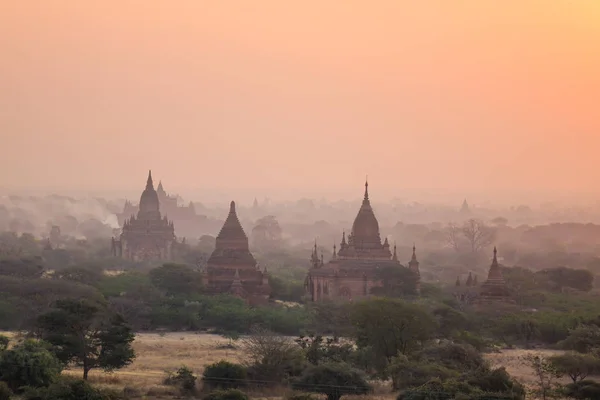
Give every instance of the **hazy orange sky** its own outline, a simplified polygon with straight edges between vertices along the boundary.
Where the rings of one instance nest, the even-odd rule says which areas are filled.
[[[600,132],[600,0],[406,1],[262,0],[258,1],[146,0],[63,1],[0,0],[0,130],[1,134],[0,187],[105,190],[142,190],[148,168],[170,188],[200,200],[208,191],[278,197],[360,195],[366,173],[379,197],[410,196],[413,189],[487,194],[532,192],[543,198],[548,193],[598,193]]]

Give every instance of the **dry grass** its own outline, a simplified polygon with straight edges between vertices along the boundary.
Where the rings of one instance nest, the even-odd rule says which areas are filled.
[[[91,370],[89,378],[90,382],[107,387],[116,388],[127,387],[155,393],[159,392],[165,395],[173,392],[173,388],[162,386],[163,381],[168,373],[175,372],[178,368],[185,366],[193,370],[196,375],[201,375],[205,366],[221,360],[240,362],[241,350],[220,348],[220,346],[227,344],[228,340],[216,335],[171,332],[162,334],[148,333],[137,334],[133,346],[137,356],[135,361],[129,366],[113,373],[105,373],[101,371]],[[65,373],[74,374],[81,374],[81,370],[71,369]]]
[[[222,360],[240,362],[243,356],[241,349],[227,349],[222,347],[229,341],[217,335],[171,332],[167,333],[137,333],[134,347],[137,357],[133,364],[121,370],[111,373],[94,370],[90,372],[90,382],[103,387],[121,390],[125,389],[152,398],[168,398],[177,394],[174,388],[161,385],[166,376],[184,365],[193,370],[196,375],[201,375],[206,365]],[[535,379],[531,369],[520,360],[529,353],[539,353],[548,356],[558,353],[554,350],[530,350],[508,349],[499,353],[485,354],[493,367],[504,366],[510,374],[528,387],[535,385]],[[376,392],[367,398],[371,400],[389,400],[395,398],[394,394],[389,392],[389,386],[378,386]],[[272,393],[263,393],[259,396],[252,396],[252,398],[282,398],[288,393],[288,389],[274,389]],[[72,368],[64,373],[80,375],[82,371]],[[6,336],[14,336],[14,333],[6,332]],[[367,396],[359,399],[366,400]]]

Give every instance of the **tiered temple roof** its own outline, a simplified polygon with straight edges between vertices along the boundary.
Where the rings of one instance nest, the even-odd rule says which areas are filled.
[[[141,195],[137,216],[133,215],[124,222],[121,235],[119,240],[112,240],[112,247],[114,256],[120,256],[134,261],[155,260],[167,260],[171,259],[172,244],[175,240],[174,230],[174,226],[172,222],[168,220],[167,216],[161,216],[158,195],[154,188],[151,171],[149,172],[145,188]]]
[[[508,288],[502,274],[497,258],[497,250],[494,246],[493,259],[488,274],[488,278],[481,286],[480,296],[484,299],[504,298],[508,298],[510,295]]]
[[[245,299],[251,303],[259,303],[267,301],[271,291],[266,272],[260,270],[254,257],[249,250],[248,239],[243,229],[236,213],[235,202],[231,201],[229,213],[216,239],[215,249],[209,258],[207,264],[207,270],[204,277],[208,291],[214,293],[229,293]]]
[[[384,268],[391,267],[403,268],[398,259],[395,246],[392,254],[387,238],[382,242],[378,222],[370,203],[368,188],[368,182],[366,182],[363,201],[352,226],[351,232],[348,236],[343,232],[339,250],[334,244],[331,260],[325,264],[322,256],[318,256],[316,242],[311,257],[312,267],[307,276],[305,286],[313,301],[343,297],[350,298],[368,296],[371,288],[381,285],[377,271]],[[416,258],[415,248],[413,246],[413,257],[409,263],[409,267],[418,274],[418,268],[419,264]]]
[[[364,199],[352,226],[352,230],[347,242],[344,232],[337,257],[342,258],[372,259],[389,260],[393,257],[390,251],[390,246],[386,238],[383,244],[382,244],[378,222],[371,207],[368,190],[368,182],[365,183]]]

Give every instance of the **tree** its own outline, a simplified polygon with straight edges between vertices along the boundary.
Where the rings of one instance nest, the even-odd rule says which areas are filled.
[[[376,271],[376,277],[383,285],[371,288],[371,294],[383,297],[403,297],[417,294],[419,278],[418,274],[407,268],[403,267],[392,266],[390,267],[382,267]]]
[[[572,350],[580,353],[589,354],[597,351],[600,347],[600,327],[593,325],[581,325],[570,331],[569,336],[558,344],[561,349],[568,350]]]
[[[149,273],[150,280],[154,286],[163,291],[169,296],[187,295],[200,293],[202,290],[202,276],[200,272],[196,271],[189,266],[177,264],[164,264],[163,266],[152,269]]]
[[[251,379],[274,383],[283,381],[286,377],[295,376],[303,369],[304,359],[302,353],[295,343],[286,337],[275,334],[262,328],[255,327],[248,336],[242,340],[242,345],[245,356],[244,362],[248,369],[248,373]]]
[[[32,279],[39,278],[44,274],[43,260],[39,257],[29,257],[27,258],[6,258],[0,260],[0,275],[9,276],[22,279]]]
[[[572,379],[573,383],[583,380],[589,375],[597,373],[600,369],[600,360],[592,355],[576,353],[566,353],[550,357],[549,360],[558,373],[565,374],[569,376]]]
[[[463,226],[461,231],[463,235],[467,240],[469,242],[471,253],[478,253],[484,248],[492,244],[493,240],[495,239],[496,233],[495,229],[488,227],[483,221],[475,219],[469,219]]]
[[[470,219],[461,226],[451,222],[446,229],[446,237],[448,245],[458,252],[464,245],[468,246],[470,253],[474,254],[478,253],[493,242],[496,236],[496,230],[486,225],[483,221],[476,219]]]
[[[18,390],[25,386],[38,387],[47,386],[59,376],[62,370],[62,365],[52,352],[49,352],[47,344],[29,339],[9,350],[4,351],[0,357],[0,380],[4,382],[14,391]]]
[[[256,224],[252,230],[251,237],[253,246],[259,249],[273,249],[280,245],[282,241],[282,230],[277,220],[274,216],[269,215],[261,218],[256,223]]]
[[[550,285],[549,289],[558,292],[563,292],[565,288],[571,288],[585,292],[589,292],[593,287],[594,275],[591,271],[580,269],[573,269],[565,267],[558,267],[556,268],[546,269],[536,273],[536,276],[544,277],[549,281]]]
[[[303,349],[306,358],[309,363],[316,365],[326,362],[347,362],[354,353],[353,344],[340,342],[340,340],[336,338],[324,338],[324,336],[311,334],[307,336],[301,336],[294,341]]]
[[[82,300],[65,299],[57,301],[54,309],[40,316],[36,322],[40,337],[52,344],[57,357],[66,364],[74,364],[83,367],[83,380],[87,379],[90,370],[94,368],[101,368],[106,371],[110,371],[121,368],[131,363],[135,356],[131,344],[135,338],[130,328],[119,314],[112,314],[105,309],[95,304]]]
[[[324,394],[328,400],[338,400],[345,395],[363,395],[369,393],[372,389],[366,380],[362,372],[352,368],[348,365],[343,363],[327,363],[308,367],[297,380],[293,382],[292,387],[296,390],[307,392],[312,392]]]
[[[555,390],[555,382],[561,375],[550,361],[541,354],[529,354],[523,357],[523,361],[532,369],[536,380],[537,388],[535,391],[537,395],[541,397],[542,400],[546,400],[550,397],[553,397]]]
[[[234,346],[233,342],[238,340],[240,337],[240,332],[239,332],[235,330],[227,330],[220,335],[228,340],[228,347],[233,348],[234,348]]]
[[[432,316],[419,306],[405,302],[398,299],[376,298],[361,301],[353,305],[351,311],[351,319],[355,328],[355,336],[359,347],[371,346],[384,368],[397,354],[406,354],[414,350],[431,337],[435,329],[436,324]]]

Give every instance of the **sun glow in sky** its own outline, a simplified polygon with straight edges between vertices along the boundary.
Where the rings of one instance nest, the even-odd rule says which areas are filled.
[[[595,0],[506,0],[499,2],[472,0],[282,1],[112,0],[95,2],[0,0],[0,130],[1,134],[0,187],[105,190],[142,189],[149,168],[171,188],[200,200],[213,190],[247,197],[360,196],[363,178],[369,173],[374,195],[411,197],[411,190],[426,189],[479,194],[483,197],[516,196],[528,191],[542,199],[552,193],[599,193],[600,103],[600,2]]]

